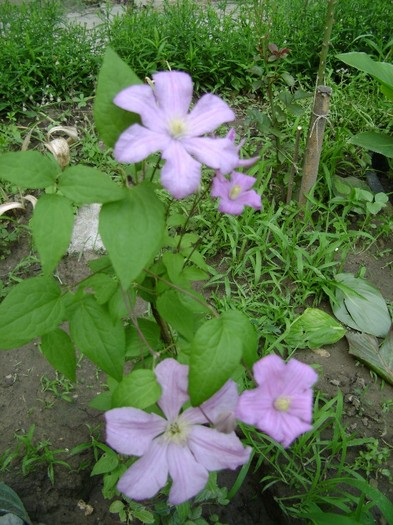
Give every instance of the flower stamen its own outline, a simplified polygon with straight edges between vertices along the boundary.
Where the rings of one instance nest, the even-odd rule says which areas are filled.
[[[273,404],[274,408],[278,411],[282,412],[286,412],[290,409],[291,405],[291,398],[285,396],[281,396],[277,398],[276,398]]]
[[[172,137],[176,139],[183,138],[187,131],[187,127],[186,124],[183,120],[179,119],[174,119],[169,122],[169,131]]]
[[[229,193],[229,198],[232,200],[236,200],[239,196],[243,190],[243,189],[240,185],[236,184],[231,188],[231,189]]]

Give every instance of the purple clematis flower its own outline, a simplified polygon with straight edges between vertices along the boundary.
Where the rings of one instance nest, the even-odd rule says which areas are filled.
[[[179,364],[176,360],[169,358],[161,362],[155,369],[157,379],[162,388],[162,396],[158,404],[166,418],[134,408],[115,408],[105,413],[107,437],[107,443],[118,452],[122,454],[141,456],[122,476],[117,487],[120,492],[135,500],[142,500],[153,497],[166,483],[169,475],[173,480],[169,495],[169,503],[177,505],[200,493],[208,481],[208,472],[229,468],[234,469],[248,461],[251,448],[245,448],[234,432],[225,433],[203,425],[211,422],[218,425],[224,420],[233,419],[238,399],[237,387],[233,381],[228,381],[214,396],[197,408],[189,408],[180,414],[181,406],[188,401],[188,366]]]
[[[143,126],[135,123],[122,133],[115,145],[114,153],[117,160],[126,163],[139,162],[158,150],[166,161],[161,173],[161,184],[176,198],[182,198],[189,195],[198,189],[201,179],[201,162],[224,173],[230,173],[239,161],[237,148],[229,138],[217,138],[203,137],[206,133],[210,133],[224,123],[234,120],[235,114],[223,100],[212,94],[205,94],[189,113],[193,90],[191,77],[183,72],[159,72],[153,76],[155,85],[154,89],[147,85],[134,85],[123,90],[114,98],[114,103],[121,108],[140,115]]]
[[[253,368],[255,380],[259,386],[255,389],[243,392],[240,397],[236,413],[238,419],[248,424],[253,425],[279,442],[286,448],[300,435],[312,429],[311,423],[312,417],[313,392],[311,387],[318,379],[316,372],[309,366],[295,359],[290,359],[287,364],[279,357],[275,355],[269,355],[256,362]]]
[[[241,159],[239,158],[237,163],[235,167],[248,167],[254,164],[259,158],[260,157],[256,156],[248,159]],[[236,133],[234,128],[231,128],[227,134],[227,138],[231,140],[234,144],[236,137]],[[239,155],[241,149],[246,141],[243,138],[238,145],[237,144],[236,149]]]
[[[226,178],[218,171],[212,182],[211,196],[220,198],[218,209],[224,213],[235,215],[240,215],[243,211],[245,206],[249,206],[255,209],[262,209],[261,196],[255,191],[250,189],[256,181],[256,179],[238,172],[232,172],[230,180]]]

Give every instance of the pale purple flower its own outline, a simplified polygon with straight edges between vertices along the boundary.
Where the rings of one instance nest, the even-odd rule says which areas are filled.
[[[218,209],[224,213],[235,215],[240,215],[243,211],[245,206],[249,206],[259,210],[262,206],[261,201],[261,196],[251,188],[256,181],[256,179],[238,172],[232,172],[229,180],[218,171],[212,182],[211,196],[220,198]]]
[[[135,123],[122,133],[115,145],[114,152],[116,160],[126,163],[140,162],[154,152],[161,151],[165,163],[161,172],[161,184],[176,198],[182,198],[189,195],[198,189],[201,179],[201,163],[225,173],[230,173],[239,161],[237,148],[229,138],[214,138],[202,136],[213,131],[224,123],[234,120],[235,114],[223,100],[212,94],[204,94],[189,113],[193,90],[191,77],[183,72],[171,71],[153,74],[155,88],[148,85],[134,85],[123,90],[114,98],[114,103],[121,108],[140,115],[143,126]]]
[[[107,443],[118,452],[122,454],[141,456],[122,476],[117,487],[120,492],[135,500],[143,500],[153,497],[166,483],[169,475],[173,481],[169,495],[169,502],[176,505],[188,500],[200,492],[208,482],[208,472],[229,468],[234,469],[248,461],[251,448],[245,448],[234,432],[225,433],[203,425],[211,422],[218,425],[223,420],[233,419],[238,400],[237,385],[230,380],[211,398],[199,407],[189,408],[180,413],[181,407],[190,399],[187,392],[188,384],[188,366],[179,364],[176,360],[169,358],[161,362],[155,369],[157,380],[162,388],[162,395],[158,404],[166,418],[131,407],[113,409],[105,413],[107,437]]]
[[[259,157],[257,156],[247,159],[240,159],[239,157],[236,167],[248,167],[252,165],[257,161]],[[236,134],[235,129],[231,128],[227,134],[227,138],[233,142],[235,145]],[[245,142],[245,139],[242,139],[238,145],[237,144],[236,149],[239,155],[241,149]]]
[[[253,369],[255,379],[258,385],[256,389],[243,392],[240,397],[236,413],[237,419],[256,427],[270,436],[285,447],[289,446],[299,435],[312,429],[311,423],[312,419],[313,392],[311,388],[318,378],[316,372],[309,366],[295,359],[290,359],[287,364],[279,357],[275,355],[269,355],[255,363]]]

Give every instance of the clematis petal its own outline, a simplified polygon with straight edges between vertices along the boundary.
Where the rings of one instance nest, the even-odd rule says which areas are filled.
[[[280,443],[286,448],[300,435],[312,429],[311,425],[295,417],[288,413],[280,413],[274,410],[272,410],[264,413],[262,417],[256,426],[260,430],[264,432]]]
[[[220,170],[223,175],[232,172],[237,165],[239,160],[236,147],[234,145],[229,139],[225,138],[193,137],[195,138],[186,138],[182,139],[182,143],[187,152],[201,162],[214,169]]]
[[[188,366],[182,365],[172,358],[168,358],[159,363],[155,369],[155,373],[158,382],[162,388],[162,395],[158,403],[167,418],[171,423],[178,415],[182,406],[189,398],[187,388],[188,390]]]
[[[270,411],[272,408],[274,400],[265,389],[259,388],[244,391],[240,396],[235,414],[236,418],[245,423],[252,425],[257,425],[261,418],[261,414]]]
[[[288,411],[291,415],[296,417],[302,420],[307,423],[311,423],[312,419],[313,401],[313,393],[312,389],[307,389],[306,391],[296,394],[290,395],[290,407]]]
[[[174,119],[185,116],[187,114],[192,98],[193,87],[191,78],[187,73],[176,71],[172,71],[170,72],[160,72],[153,75],[153,77],[155,84],[155,95],[159,108],[163,111],[167,118]]]
[[[312,386],[318,380],[318,376],[314,369],[308,365],[301,362],[297,360],[292,358],[287,362],[285,374],[286,374],[285,382],[285,386],[283,394],[289,394],[303,390]]]
[[[197,461],[210,471],[225,469],[234,469],[248,461],[251,450],[250,447],[245,448],[234,432],[226,434],[210,428],[199,425],[194,425],[190,433],[188,444],[190,449]]]
[[[224,123],[235,120],[235,114],[225,102],[217,96],[212,94],[204,94],[196,104],[188,116],[188,124],[193,136],[197,136],[212,132]]]
[[[165,149],[172,139],[167,135],[152,131],[138,124],[134,124],[125,130],[119,137],[114,148],[114,155],[117,161],[125,163],[129,163],[138,162],[146,158],[153,153]]]
[[[123,454],[140,456],[144,454],[149,447],[153,439],[164,431],[167,423],[164,419],[159,416],[154,414],[150,414],[138,409],[129,407],[111,409],[105,413],[106,427],[106,440],[109,445],[118,452]]]
[[[201,179],[201,167],[200,163],[196,161],[189,155],[180,142],[172,141],[165,150],[162,155],[166,162],[161,171],[161,183],[172,196],[178,199],[183,198],[197,191],[199,187]]]
[[[236,201],[232,201],[228,199],[221,199],[218,208],[220,212],[232,215],[240,215],[243,213],[244,209],[244,204],[240,202],[239,202],[238,198]]]
[[[169,504],[178,505],[197,495],[205,486],[208,480],[208,473],[207,469],[195,460],[195,458],[187,447],[180,446],[176,444],[169,444],[167,454],[169,469],[169,473],[173,481],[169,496]]]
[[[257,179],[254,177],[249,176],[239,172],[234,171],[231,175],[231,179],[230,182],[234,185],[239,185],[242,189],[244,191],[250,190],[250,189],[255,183]]]
[[[229,419],[234,419],[234,415],[239,398],[239,396],[236,383],[229,379],[222,388],[208,400],[199,407],[189,408],[180,417],[189,424],[194,424],[198,423],[202,424],[211,422],[215,425],[222,423],[224,419],[228,423]]]
[[[152,88],[146,85],[134,85],[124,89],[116,95],[113,101],[118,107],[140,115],[143,125],[148,128],[157,132],[164,132],[167,128],[163,113],[157,105]]]
[[[285,361],[278,356],[273,354],[265,357],[256,362],[253,366],[253,370],[255,381],[256,379],[257,384],[264,384],[265,381],[275,381],[281,377],[282,378],[285,374]],[[278,396],[280,393],[278,391]]]
[[[146,453],[129,468],[121,478],[117,486],[118,490],[131,499],[140,500],[151,498],[165,485],[168,478],[167,445],[155,439]]]

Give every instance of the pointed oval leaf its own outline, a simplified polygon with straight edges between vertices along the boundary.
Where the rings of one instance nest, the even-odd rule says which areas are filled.
[[[75,203],[80,204],[105,203],[120,200],[125,197],[125,192],[123,188],[118,185],[106,174],[95,168],[80,165],[66,168],[59,178],[59,188],[65,196]]]
[[[64,308],[61,298],[61,290],[52,277],[35,277],[24,281],[15,286],[0,305],[0,349],[10,349],[20,346],[33,339],[55,329],[61,323],[64,313]]]
[[[35,244],[40,256],[43,269],[45,273],[49,273],[53,271],[62,257],[66,252],[71,240],[74,218],[72,203],[64,197],[54,194],[44,194],[39,199],[35,207],[32,219],[30,223]]]
[[[114,97],[123,89],[129,86],[143,83],[129,67],[112,49],[108,48],[106,51],[101,69],[99,73],[94,106],[94,118],[96,126],[102,139],[107,146],[113,147],[119,136],[126,128],[139,121],[139,116],[130,112],[125,111],[113,104]]]
[[[161,387],[157,381],[156,377],[153,371],[140,369],[132,372],[129,375],[125,376],[115,389],[112,395],[112,408],[123,407],[129,406],[141,409],[144,409],[156,403],[161,397]]]
[[[379,337],[385,337],[391,326],[391,321],[389,312],[385,301],[379,290],[366,280],[361,278],[356,278],[353,274],[347,273],[336,274],[335,278],[338,284],[335,294],[335,301],[331,301],[331,305],[334,315],[343,323],[356,330]]]
[[[70,323],[71,335],[79,349],[83,353],[93,362],[109,375],[120,381],[122,376],[125,354],[125,333],[121,322],[114,323],[105,309],[101,306],[91,297],[87,297],[80,302],[73,315]]]
[[[349,353],[365,363],[368,367],[372,369],[386,381],[393,385],[393,330],[391,330],[380,347],[378,345],[378,340],[373,336],[363,333],[351,333],[345,334],[349,344]]]
[[[241,328],[243,323],[238,316],[235,320],[232,312],[227,312],[219,318],[207,321],[198,329],[192,342],[191,349],[189,377],[189,392],[192,405],[198,406],[209,398],[222,387],[239,365],[243,352],[243,334]]]
[[[22,188],[43,189],[52,185],[55,181],[60,168],[54,161],[36,151],[20,151],[7,153],[0,155],[0,178],[12,183]]]
[[[62,329],[58,328],[42,336],[40,348],[45,357],[52,366],[70,380],[75,382],[76,378],[76,358],[74,346],[68,334]]]
[[[321,346],[334,343],[341,339],[345,334],[346,330],[331,316],[322,310],[315,308],[307,308],[302,315],[294,321],[285,337],[285,341],[289,344],[303,348],[317,348]]]
[[[152,186],[148,183],[144,183],[127,191],[127,196],[123,200],[103,205],[100,213],[99,226],[99,231],[113,266],[123,288],[127,290],[131,283],[153,259],[162,245],[165,224],[163,205],[156,196]]]
[[[385,134],[370,131],[366,132],[360,133],[352,137],[349,142],[355,145],[366,148],[374,152],[376,152],[386,156],[386,157],[393,158],[393,137]]]
[[[12,515],[17,516],[25,523],[31,525],[31,521],[22,502],[19,497],[13,489],[4,483],[0,481],[0,517],[4,514]]]

